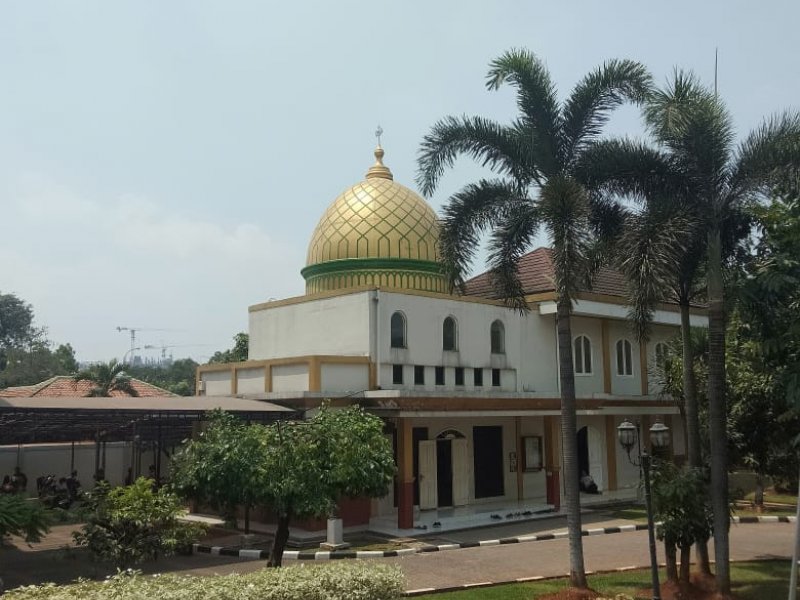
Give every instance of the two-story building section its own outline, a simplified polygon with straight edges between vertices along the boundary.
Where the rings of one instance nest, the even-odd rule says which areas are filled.
[[[306,295],[249,307],[249,361],[241,363],[203,366],[198,369],[198,390],[205,394],[237,394],[312,410],[325,398],[336,404],[358,403],[384,418],[396,452],[398,475],[394,493],[348,514],[351,524],[390,519],[403,531],[426,521],[424,511],[459,506],[488,507],[508,505],[559,506],[561,494],[560,409],[555,297],[550,249],[540,248],[522,257],[519,268],[530,310],[524,314],[506,307],[494,294],[487,273],[468,281],[463,295],[452,295],[439,263],[437,215],[418,194],[394,181],[379,147],[365,180],[344,191],[327,209],[311,238],[305,269]],[[572,326],[578,413],[579,465],[605,493],[637,485],[638,471],[617,448],[616,427],[624,418],[637,420],[645,431],[658,418],[672,429],[672,451],[679,456],[685,452],[683,428],[675,403],[660,396],[652,376],[655,364],[666,354],[666,341],[678,332],[680,317],[677,305],[663,304],[656,310],[650,341],[640,346],[626,321],[625,288],[621,275],[607,269],[600,271],[591,290],[577,295]],[[706,317],[698,312],[692,315],[693,324],[704,325]]]

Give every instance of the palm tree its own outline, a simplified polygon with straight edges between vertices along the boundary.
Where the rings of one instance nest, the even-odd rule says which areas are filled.
[[[705,287],[709,319],[709,377],[708,381],[711,475],[717,585],[721,593],[730,594],[728,529],[729,525],[725,383],[725,309],[724,278],[728,266],[735,264],[740,246],[750,233],[747,207],[760,201],[782,171],[800,168],[800,115],[791,111],[768,119],[735,148],[731,116],[719,98],[699,84],[692,75],[678,72],[667,88],[655,92],[645,108],[645,121],[658,149],[626,140],[601,142],[592,148],[593,160],[586,162],[597,170],[584,178],[607,193],[623,193],[645,201],[646,209],[639,217],[649,232],[649,241],[639,234],[639,242],[622,265],[634,285],[634,314],[643,329],[660,294],[671,288],[682,308],[685,377],[691,463],[699,465],[699,440],[696,399],[692,386],[687,310],[693,281],[698,275]]]
[[[493,91],[508,82],[516,88],[520,116],[507,126],[479,117],[448,117],[436,123],[422,143],[419,158],[418,184],[427,197],[434,192],[443,173],[460,154],[467,154],[503,177],[469,184],[451,198],[444,209],[441,231],[441,252],[446,271],[454,286],[460,286],[484,232],[491,231],[489,261],[492,280],[498,294],[510,306],[524,311],[527,307],[517,271],[518,259],[528,250],[537,232],[543,228],[552,239],[555,287],[557,294],[557,321],[564,475],[570,549],[570,576],[573,587],[587,587],[582,549],[577,452],[575,386],[570,323],[573,297],[588,281],[600,254],[592,242],[596,228],[615,225],[620,212],[613,204],[591,201],[593,197],[578,174],[587,170],[582,165],[613,109],[627,101],[642,102],[650,91],[650,76],[641,64],[625,60],[611,60],[581,79],[565,102],[560,105],[548,70],[533,52],[512,49],[490,63],[486,86]]]
[[[119,391],[131,396],[138,396],[138,393],[132,384],[131,378],[124,371],[124,365],[113,359],[108,363],[102,363],[93,366],[89,369],[78,372],[74,377],[76,382],[83,381],[89,381],[94,384],[89,393],[89,397],[110,397],[112,391]]]

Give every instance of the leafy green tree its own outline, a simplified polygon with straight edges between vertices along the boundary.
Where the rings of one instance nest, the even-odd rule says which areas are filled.
[[[268,566],[281,566],[283,554],[288,537],[290,519],[311,517],[324,518],[334,514],[339,500],[344,497],[380,497],[388,493],[395,471],[393,452],[390,444],[383,433],[383,420],[356,406],[336,410],[324,404],[315,417],[309,422],[278,422],[266,429],[266,435],[264,471],[266,475],[265,503],[277,513],[278,524]]]
[[[11,535],[22,536],[26,542],[39,542],[41,538],[49,529],[50,519],[45,508],[37,500],[30,500],[19,494],[1,494],[0,499],[0,546],[2,546],[2,540],[7,536]]]
[[[215,352],[208,363],[219,363],[242,362],[248,360],[249,344],[249,334],[241,332],[234,335],[234,347],[228,350]]]
[[[229,518],[235,518],[237,506],[242,506],[244,510],[244,530],[247,535],[250,531],[250,510],[262,500],[264,467],[261,460],[263,452],[263,427],[259,425],[247,425],[235,416],[218,410],[210,413],[207,426],[195,439],[189,441],[173,458],[171,472],[171,482],[177,491],[182,495],[210,505]]]
[[[131,379],[125,371],[125,365],[116,361],[116,359],[112,359],[110,362],[98,364],[76,374],[74,378],[76,382],[84,381],[88,381],[94,384],[89,393],[90,397],[110,397],[112,392],[119,391],[131,396],[138,396],[138,393],[132,384]]]
[[[471,184],[450,198],[442,213],[441,250],[446,272],[455,285],[461,284],[484,232],[490,231],[489,256],[492,280],[498,296],[515,308],[525,310],[524,292],[517,273],[518,260],[529,248],[536,234],[543,228],[551,238],[557,302],[557,320],[561,399],[561,421],[566,503],[570,549],[571,585],[585,589],[586,581],[582,547],[577,451],[575,387],[571,329],[572,302],[578,290],[583,289],[602,256],[592,241],[595,230],[618,227],[619,209],[595,195],[584,174],[594,170],[587,163],[612,110],[627,101],[642,102],[650,90],[650,76],[641,64],[625,60],[611,60],[582,79],[561,105],[550,75],[542,61],[529,51],[510,50],[491,63],[486,86],[493,90],[508,82],[515,87],[520,116],[508,126],[479,117],[448,117],[436,123],[423,141],[420,152],[418,182],[425,196],[433,194],[445,169],[452,166],[457,156],[467,154],[503,177]]]
[[[97,561],[111,563],[121,569],[149,560],[154,560],[190,548],[204,529],[198,524],[180,522],[179,517],[186,511],[177,496],[163,487],[154,492],[152,479],[139,478],[132,485],[111,488],[106,484],[99,485],[89,496],[88,505],[92,512],[82,530],[72,535],[79,546],[86,547]]]
[[[32,306],[20,299],[14,294],[0,294],[0,349],[6,349],[18,347],[30,340],[34,333],[33,322],[34,315]],[[1,363],[0,368],[4,367]]]
[[[131,376],[182,396],[190,396],[195,394],[195,376],[198,363],[190,358],[175,360],[166,365],[128,365],[127,370]]]
[[[76,373],[79,369],[74,350],[70,343],[59,345],[53,352],[53,357],[56,362],[58,373],[54,373],[59,375]]]
[[[683,594],[690,594],[690,547],[699,540],[708,540],[712,527],[712,514],[705,477],[702,471],[693,467],[680,468],[668,461],[658,461],[653,474],[653,495],[654,517],[659,523],[657,530],[658,539],[664,542],[667,567],[667,576],[669,581],[679,584]],[[680,549],[680,574],[677,568],[677,553]]]

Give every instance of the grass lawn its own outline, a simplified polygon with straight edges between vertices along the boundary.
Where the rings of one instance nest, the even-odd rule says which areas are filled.
[[[791,505],[797,507],[797,495],[779,494],[769,490],[764,492],[764,501]],[[745,499],[752,502],[754,499],[754,492],[746,494]]]
[[[606,511],[605,513],[609,518],[618,519],[625,519],[641,523],[647,523],[647,516],[645,506],[630,506],[623,508]]]
[[[790,561],[756,561],[731,564],[731,576],[733,584],[733,592],[742,600],[763,600],[771,598],[782,598],[787,595],[790,566]],[[440,594],[433,594],[418,597],[432,600],[534,600],[540,596],[564,590],[568,582],[565,578],[522,584],[512,584],[486,588]],[[611,596],[621,593],[632,594],[649,586],[650,582],[649,570],[638,570],[621,573],[603,574],[589,576],[589,586],[596,591]],[[662,570],[661,577],[663,582],[664,575]],[[647,594],[643,599],[651,597]]]

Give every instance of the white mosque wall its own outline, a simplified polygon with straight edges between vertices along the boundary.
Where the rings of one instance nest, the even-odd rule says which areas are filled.
[[[455,389],[455,367],[463,367],[470,371],[465,373],[465,384],[457,389],[472,389],[472,368],[485,368],[483,388],[491,389],[491,368],[501,369],[502,391],[516,391],[518,387],[516,372],[520,365],[522,317],[517,313],[500,306],[470,301],[386,292],[379,294],[377,323],[381,369],[379,385],[385,389],[413,387],[413,365],[425,366],[425,385],[419,389]],[[399,310],[406,318],[406,348],[391,348],[390,333],[391,315]],[[505,333],[505,354],[491,354],[490,329],[495,319],[503,322]],[[443,351],[443,322],[448,317],[454,318],[457,325],[457,351]],[[403,385],[392,384],[392,365],[406,365]],[[434,373],[435,366],[445,366],[445,386],[436,386]]]
[[[558,358],[555,320],[553,316],[541,316],[535,311],[531,311],[521,322],[522,333],[520,337],[521,349],[521,356],[520,375],[522,391],[558,395]]]
[[[629,323],[625,321],[609,321],[608,332],[608,353],[611,369],[611,393],[617,395],[638,395],[642,393],[640,347],[632,331]],[[620,374],[618,368],[617,345],[618,341],[629,341],[631,346],[632,375]]]
[[[212,371],[202,373],[202,381],[204,385],[204,394],[208,396],[217,396],[224,395],[226,396],[231,394],[231,379],[232,375],[231,371]]]
[[[575,380],[576,394],[578,398],[604,393],[603,372],[602,329],[601,320],[587,317],[572,317],[571,322],[571,331],[574,351],[574,340],[579,336],[586,336],[590,340],[592,357],[591,361],[592,373],[575,373]]]
[[[236,373],[237,381],[237,394],[258,393],[263,393],[265,390],[265,369],[262,367],[253,368],[237,369]]]
[[[320,377],[321,385],[321,389],[325,392],[355,392],[369,389],[369,366],[366,364],[361,365],[339,364],[333,364],[323,363],[321,366],[321,373]]]
[[[276,365],[272,367],[272,392],[284,392],[309,391],[309,368],[307,364],[291,364],[289,365]]]
[[[255,310],[249,313],[249,331],[250,335],[249,360],[318,355],[368,356],[370,352],[369,326],[370,322],[370,291],[356,293]]]

